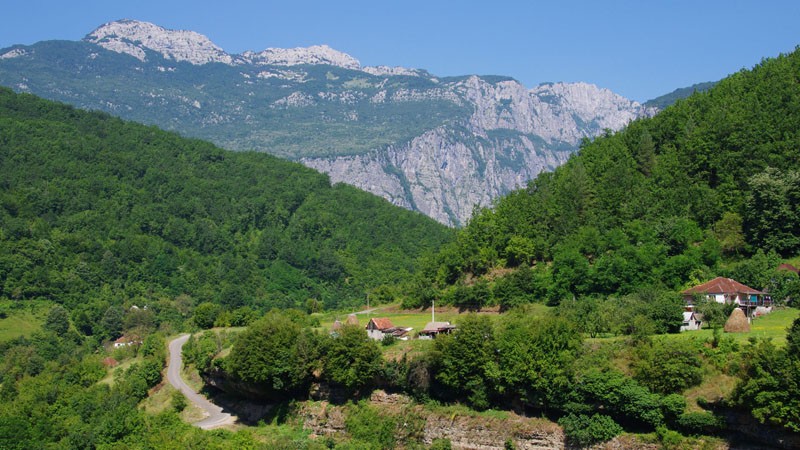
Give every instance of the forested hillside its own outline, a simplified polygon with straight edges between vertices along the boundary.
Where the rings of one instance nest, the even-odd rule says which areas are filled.
[[[408,304],[424,304],[437,294],[451,302],[469,305],[506,302],[508,291],[526,295],[526,300],[547,299],[552,303],[588,295],[625,295],[649,287],[671,290],[721,274],[734,274],[743,282],[764,289],[770,280],[763,268],[777,265],[777,257],[800,253],[800,97],[800,50],[765,61],[719,82],[714,88],[678,102],[652,119],[637,120],[621,132],[584,142],[578,155],[553,173],[542,174],[525,188],[500,199],[492,209],[481,210],[459,234],[457,241],[444,249],[435,260],[431,260],[417,286],[437,285],[438,290],[413,289],[416,295]],[[513,276],[494,283],[492,274],[499,268],[520,268]],[[742,265],[733,264],[742,256],[756,256]],[[516,294],[511,303],[521,301]]]
[[[388,202],[345,185],[331,186],[327,177],[306,168],[264,154],[228,152],[201,141],[187,139],[150,127],[127,123],[103,113],[90,113],[1,89],[0,98],[0,297],[18,302],[39,298],[63,304],[71,311],[75,325],[85,333],[101,332],[113,337],[115,331],[102,328],[103,318],[121,306],[148,305],[160,320],[179,320],[200,304],[224,325],[239,321],[251,311],[280,307],[339,307],[362,302],[367,292],[382,285],[402,282],[413,270],[414,258],[450,239],[450,230],[421,215],[392,206]]]

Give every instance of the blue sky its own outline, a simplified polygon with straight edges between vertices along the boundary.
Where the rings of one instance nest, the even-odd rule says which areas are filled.
[[[493,74],[510,76],[530,87],[546,81],[587,81],[641,102],[698,82],[715,80],[758,63],[762,59],[791,51],[800,43],[800,1],[679,0],[675,1],[470,1],[445,2],[432,0],[225,1],[72,1],[33,0],[8,2],[0,10],[0,48],[52,39],[78,40],[104,22],[124,18],[148,21],[168,28],[193,30],[205,35],[231,54],[271,47],[292,47],[325,44],[358,58],[363,65],[397,65],[427,69],[437,75]]]

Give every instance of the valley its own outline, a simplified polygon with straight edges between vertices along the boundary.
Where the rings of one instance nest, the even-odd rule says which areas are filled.
[[[229,54],[200,34],[125,19],[103,25],[81,41],[49,41],[0,49],[0,102],[0,448],[413,449],[604,448],[788,449],[800,447],[800,158],[800,50],[767,58],[718,82],[672,93],[658,112],[587,83],[545,83],[531,89],[503,76],[438,77],[420,69],[364,67],[354,58],[325,46]],[[213,402],[208,416],[195,404]]]

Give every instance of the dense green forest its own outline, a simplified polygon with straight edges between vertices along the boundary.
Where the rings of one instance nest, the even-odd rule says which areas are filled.
[[[0,98],[0,297],[18,305],[27,300],[42,299],[65,305],[81,333],[117,337],[122,306],[148,306],[150,326],[169,321],[175,326],[197,309],[208,323],[201,326],[244,324],[254,312],[277,308],[338,308],[361,304],[369,291],[392,295],[388,287],[406,280],[413,271],[415,258],[451,239],[451,230],[419,214],[408,212],[374,196],[345,185],[331,186],[327,177],[301,166],[259,153],[233,153],[151,127],[127,123],[103,113],[87,112],[1,89]]]
[[[581,297],[634,295],[641,291],[672,292],[719,275],[728,275],[758,289],[767,288],[780,300],[799,294],[796,279],[774,273],[780,258],[800,253],[800,88],[800,50],[761,62],[755,68],[732,75],[709,90],[680,101],[653,118],[635,121],[622,131],[584,142],[579,153],[554,172],[541,175],[526,187],[500,199],[493,208],[477,212],[453,243],[446,245],[437,257],[428,261],[407,302],[410,307],[427,304],[434,298],[469,307],[498,304],[510,307],[521,302],[546,299],[552,304]],[[497,280],[496,271],[508,269],[520,269]]]

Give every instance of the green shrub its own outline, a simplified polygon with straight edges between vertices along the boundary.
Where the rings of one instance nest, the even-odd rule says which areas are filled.
[[[450,440],[445,438],[439,438],[433,440],[429,449],[432,450],[452,450],[452,445]]]
[[[662,445],[666,449],[676,449],[680,448],[685,439],[681,434],[675,431],[669,429],[663,426],[657,428],[656,432]]]
[[[387,347],[385,346],[390,346],[396,343],[398,340],[394,335],[388,334],[386,335],[385,335],[381,341],[382,346]]]
[[[175,391],[172,395],[172,406],[176,412],[181,412],[188,406],[187,399],[181,391]]]
[[[681,415],[678,420],[679,427],[684,431],[691,434],[711,434],[719,430],[724,424],[720,418],[709,412],[689,412]]]
[[[611,417],[599,414],[595,414],[591,416],[570,414],[559,419],[558,423],[563,429],[569,443],[580,446],[586,446],[601,442],[607,441],[622,433],[623,429],[620,425],[615,422]]]
[[[673,423],[684,411],[686,407],[686,400],[682,395],[676,394],[671,394],[661,398],[661,408],[666,420]]]
[[[393,418],[382,414],[379,410],[368,405],[363,401],[348,408],[345,424],[347,432],[352,436],[355,441],[360,441],[365,444],[362,447],[378,449],[390,449],[395,447],[395,432],[396,424]]]
[[[683,389],[698,385],[702,382],[703,376],[702,362],[699,355],[700,350],[683,342],[658,340],[649,345],[643,345],[638,348],[636,354],[637,358],[633,363],[634,378],[640,383],[655,392],[666,394],[675,393]]]

